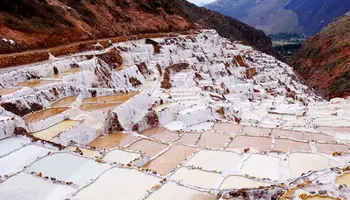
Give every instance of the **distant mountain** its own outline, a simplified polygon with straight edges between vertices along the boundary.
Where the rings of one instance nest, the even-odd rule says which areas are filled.
[[[318,34],[308,40],[291,60],[296,71],[307,81],[310,86],[314,88],[322,94],[328,99],[336,97],[345,97],[350,95],[350,12],[333,22],[327,26]]]
[[[205,28],[214,29],[222,36],[234,41],[238,40],[244,42],[244,43],[254,47],[258,50],[273,56],[281,60],[285,59],[273,49],[271,39],[266,36],[263,31],[255,29],[255,28],[233,18],[219,13],[219,12],[212,11],[203,7],[199,7],[185,0],[173,0],[176,8],[180,10],[184,13],[186,18],[195,23],[200,25]]]
[[[336,18],[343,15],[350,10],[350,1],[346,0],[217,0],[216,2],[206,5],[207,8],[218,11],[223,14],[234,17],[246,23],[262,30],[269,34],[280,33],[280,32],[299,33],[308,37],[313,35],[320,31],[325,26],[331,22]]]

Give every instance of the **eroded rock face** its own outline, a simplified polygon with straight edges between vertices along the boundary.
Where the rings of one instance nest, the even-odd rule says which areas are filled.
[[[116,69],[122,65],[123,63],[123,59],[120,54],[120,53],[116,48],[112,48],[107,52],[98,56],[101,59],[109,65],[112,69]]]
[[[2,105],[1,106],[6,110],[15,114],[19,116],[24,116],[32,112],[34,112],[39,111],[43,109],[43,106],[37,103],[34,103],[34,102],[28,105],[30,107],[21,107],[24,106],[19,103],[13,103],[9,102],[7,103],[2,103]]]
[[[109,131],[123,131],[124,129],[121,125],[119,121],[118,116],[117,114],[113,114],[111,117],[111,119]],[[139,128],[135,128],[136,130]]]

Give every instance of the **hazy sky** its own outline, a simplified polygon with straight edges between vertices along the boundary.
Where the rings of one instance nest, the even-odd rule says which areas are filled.
[[[214,2],[216,0],[188,0],[188,1],[200,6],[203,5]]]

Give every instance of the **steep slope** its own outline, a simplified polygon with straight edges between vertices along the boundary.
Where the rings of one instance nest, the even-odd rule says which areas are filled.
[[[207,8],[218,11],[222,13],[236,18],[248,24],[263,30],[267,33],[278,33],[282,32],[299,33],[308,36],[312,36],[318,32],[329,23],[336,18],[343,15],[350,10],[350,2],[341,0],[311,0],[307,1],[301,0],[242,0],[235,1],[227,0],[217,0],[216,2],[206,5]]]
[[[222,35],[233,40],[240,40],[264,52],[279,58],[281,57],[273,50],[270,40],[266,37],[264,33],[236,20],[198,7],[183,0],[172,1],[168,0],[81,0],[43,0],[39,1],[21,0],[12,1],[6,0],[0,3],[0,53],[7,53],[20,52],[26,50],[53,47],[60,45],[81,41],[148,33],[174,32],[200,28],[193,23],[193,21],[207,27],[215,29]],[[206,20],[201,19],[211,16]]]
[[[39,0],[35,1],[29,0],[5,0],[0,2],[0,43],[0,53],[5,53],[21,51],[28,49],[43,48],[55,46],[83,40],[148,33],[152,33],[176,31],[187,30],[194,27],[193,24],[179,15],[180,11],[173,6],[170,0],[152,0],[148,1],[144,0]]]
[[[283,57],[281,56],[273,49],[271,41],[264,33],[264,32],[239,21],[231,17],[223,15],[217,12],[209,10],[205,8],[195,6],[195,5],[184,0],[175,0],[175,6],[181,10],[185,15],[189,19],[195,23],[199,24],[205,28],[215,29],[220,35],[234,41],[238,40],[250,45],[254,47],[258,50],[264,52],[277,58],[283,60]]]
[[[349,13],[330,24],[319,33],[310,39],[304,44],[299,52],[292,58],[296,71],[313,87],[322,93],[327,99],[337,97],[346,96],[350,94],[350,13]]]

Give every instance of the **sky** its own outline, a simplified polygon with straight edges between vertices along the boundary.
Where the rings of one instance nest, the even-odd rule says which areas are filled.
[[[216,0],[188,0],[188,1],[193,3],[199,6],[200,6],[210,3],[214,2]]]

